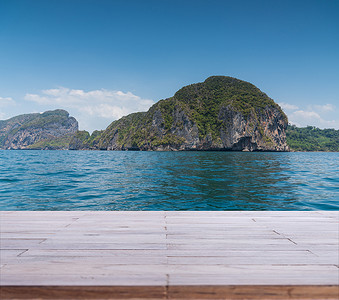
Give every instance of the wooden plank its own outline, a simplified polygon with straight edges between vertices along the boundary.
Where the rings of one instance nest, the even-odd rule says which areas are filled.
[[[337,215],[338,217],[338,212],[328,211],[270,211],[166,211],[166,217],[176,216],[177,217],[182,217],[184,218],[188,216],[193,216],[197,217],[201,216],[218,217],[232,216],[241,217],[245,216],[256,217],[279,217],[284,218],[289,216],[302,217],[316,216],[324,217],[328,215]]]
[[[29,231],[27,232],[1,232],[1,239],[39,239],[43,240],[53,236],[55,233],[48,232],[44,233],[39,232],[37,233],[31,232],[33,231]]]
[[[323,257],[332,258],[334,253],[335,252],[324,252],[324,255],[318,256],[306,250],[294,250],[290,251],[276,250],[263,250],[265,251],[251,249],[233,250],[214,250],[213,252],[199,249],[193,250],[180,250],[158,249],[149,250],[141,249],[133,249],[129,250],[125,249],[121,250],[111,250],[93,249],[77,250],[67,249],[59,250],[31,249],[19,255],[22,257],[93,257],[127,257],[131,256],[144,257],[183,257],[181,256],[190,257],[194,256],[203,257],[241,257],[296,257],[320,258]]]
[[[103,264],[103,260],[107,265],[117,264],[116,265],[143,265],[157,265],[162,264],[164,265],[168,263],[168,258],[165,256],[150,256],[146,257],[141,255],[119,256],[108,256],[106,255],[104,259],[100,256],[80,256],[28,256],[12,257],[6,258],[6,264],[10,267],[13,265],[23,265],[36,264],[40,267],[51,262],[60,266],[66,263],[70,265],[77,264],[81,265],[83,264],[93,266]]]
[[[5,249],[1,258],[1,285],[56,285],[60,286],[73,285],[93,286],[118,285],[159,285],[166,287],[181,285],[201,286],[212,285],[228,286],[232,284],[239,285],[297,285],[323,285],[338,284],[338,241],[339,229],[338,224],[339,214],[320,212],[108,212],[8,212],[1,214],[1,247]]]
[[[290,240],[283,238],[262,238],[254,237],[242,238],[244,237],[236,238],[231,238],[227,237],[229,238],[216,239],[184,238],[178,239],[167,238],[166,242],[171,245],[177,245],[175,244],[182,245],[186,244],[192,246],[197,245],[202,247],[209,244],[213,246],[217,244],[219,246],[225,245],[227,247],[233,245],[241,246],[244,245],[249,248],[248,245],[260,245],[265,247],[267,245],[281,245],[283,249],[285,245],[286,247],[290,246],[291,242]],[[334,243],[333,241],[332,239],[332,243]]]
[[[169,286],[168,291],[168,299],[226,299],[230,300],[247,299],[271,300],[301,299],[307,300],[308,299],[324,299],[338,300],[338,286],[316,286],[294,285],[270,285],[266,286],[244,285],[222,286],[212,286]]]
[[[36,286],[32,287],[22,286],[18,287],[8,286],[0,287],[1,299],[46,299],[121,299],[166,299],[166,287],[160,286],[85,286]]]
[[[297,247],[294,243],[282,245],[272,243],[263,245],[264,244],[252,244],[249,242],[241,244],[233,243],[226,243],[210,244],[206,243],[196,244],[185,243],[181,244],[175,243],[171,244],[167,244],[168,249],[173,250],[196,250],[200,249],[213,251],[216,250],[245,250],[243,249],[261,250],[263,251],[268,250],[272,251],[275,250],[279,251],[280,250],[288,251],[300,249],[298,250],[307,250],[307,247]]]
[[[32,247],[36,247],[46,239],[38,239],[22,238],[18,238],[16,239],[0,239],[0,249],[10,250],[11,249],[24,249],[22,250],[28,249]]]
[[[105,234],[100,234],[90,233],[86,234],[80,233],[82,234],[62,235],[57,235],[53,237],[45,238],[44,246],[48,244],[49,245],[56,244],[71,243],[68,241],[72,241],[72,244],[79,243],[84,243],[88,244],[89,243],[93,244],[102,243],[120,243],[118,244],[132,243],[133,244],[138,243],[142,244],[147,243],[156,244],[160,243],[161,244],[166,243],[166,234],[157,235],[153,234],[153,235],[132,234],[126,235],[121,234],[117,235],[113,234],[109,235]]]
[[[85,274],[52,274],[54,275],[24,274],[20,275],[19,279],[17,275],[1,275],[1,286],[49,286],[51,285],[56,286],[70,286],[74,285],[81,286],[126,286],[130,287],[137,286],[161,286],[165,287],[167,284],[167,276],[163,274],[109,274],[109,276],[101,274],[92,274],[89,273]],[[69,283],[66,285],[65,282]]]
[[[328,273],[326,272],[314,272],[310,274],[309,272],[304,273],[301,271],[297,273],[289,271],[288,274],[273,273],[273,272],[253,274],[244,276],[247,271],[244,270],[243,274],[207,274],[203,276],[191,274],[169,274],[169,286],[178,285],[192,285],[196,286],[213,285],[289,285],[311,285],[338,285],[338,280],[334,279],[335,274],[332,274],[332,280],[329,280]],[[318,279],[317,276],[326,276]]]
[[[138,265],[132,264],[111,264],[103,260],[89,264],[84,263],[80,264],[65,262],[58,262],[50,261],[38,264],[35,262],[26,262],[22,264],[6,264],[1,271],[1,276],[21,274],[29,275],[29,274],[43,277],[46,275],[77,275],[81,276],[88,275],[107,275],[108,277],[112,276],[121,275],[131,276],[136,275],[155,275],[164,276],[170,271],[175,271],[175,268],[168,265],[158,264],[159,265],[143,264]],[[65,281],[62,285],[68,285],[73,283]],[[168,270],[170,268],[173,270]]]
[[[55,262],[52,261],[39,264],[35,262],[29,262],[22,264],[6,264],[1,271],[1,276],[18,274],[45,275],[105,275],[109,276],[118,274],[123,275],[143,275],[166,275],[183,277],[188,276],[193,278],[191,284],[194,284],[197,279],[201,285],[203,281],[209,281],[212,275],[231,280],[233,285],[238,280],[240,285],[243,280],[251,280],[262,284],[274,282],[278,284],[280,280],[292,280],[293,284],[297,280],[309,284],[338,284],[338,267],[331,265],[311,265],[307,264],[303,265],[242,265],[238,264],[230,265],[209,265],[203,264],[197,265],[176,265],[162,264],[156,265],[146,264],[142,265],[126,264],[111,264],[108,262],[96,262],[88,264],[71,264],[68,262]],[[65,282],[64,285],[72,284],[69,282]],[[222,283],[227,285],[227,282]]]
[[[4,286],[0,288],[2,299],[95,299],[224,299],[233,300],[246,299],[275,300],[298,299],[311,300],[315,299],[334,300],[338,300],[338,287],[329,285],[325,286],[285,285],[270,285],[266,286],[244,285],[216,286],[211,285],[209,286],[171,286],[167,287],[155,286],[138,286],[134,287],[128,286],[34,286],[30,287],[24,286]]]
[[[140,243],[136,242],[132,243],[124,242],[126,243],[108,243],[110,242],[104,243],[73,243],[65,241],[59,242],[54,243],[53,241],[47,241],[49,242],[39,244],[39,247],[35,247],[35,249],[66,250],[70,249],[71,250],[88,250],[93,249],[93,250],[97,249],[118,250],[124,250],[124,249],[128,250],[147,249],[151,250],[162,249],[166,249],[167,247],[165,243]]]
[[[0,256],[0,260],[2,261],[6,261],[6,262],[10,259],[14,259],[16,260],[18,256],[27,251],[25,248],[25,250],[5,249],[3,250],[1,250]]]
[[[130,256],[137,257],[151,258],[154,257],[166,257],[168,251],[165,249],[134,249],[130,250],[126,249],[120,250],[109,250],[95,249],[75,250],[70,249],[56,250],[34,249],[30,249],[19,256],[22,257],[41,257],[39,258],[48,257],[83,257],[98,257],[104,259],[107,257],[132,257]]]
[[[293,256],[284,254],[279,256],[264,256],[260,255],[254,256],[240,256],[242,255],[228,257],[230,256],[219,257],[209,256],[184,256],[168,257],[168,264],[179,265],[221,265],[237,264],[238,265],[270,265],[274,264],[287,265],[296,265],[307,264],[320,265],[339,264],[339,258],[325,257],[318,257],[309,255],[299,256]]]

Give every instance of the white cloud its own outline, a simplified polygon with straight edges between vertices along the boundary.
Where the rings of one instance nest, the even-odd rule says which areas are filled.
[[[10,97],[0,97],[0,107],[1,107],[14,104],[15,103],[13,99]]]
[[[339,120],[328,120],[321,116],[319,112],[317,112],[309,110],[308,111],[302,110],[298,110],[288,115],[288,116],[290,123],[294,124],[301,127],[304,127],[309,125],[314,126],[321,128],[339,128]]]
[[[10,102],[14,100],[10,97],[0,97],[0,102]]]
[[[298,108],[298,106],[292,104],[281,102],[283,103],[278,103],[283,110],[297,110]]]
[[[8,114],[6,113],[5,113],[4,109],[8,110],[7,109],[12,106],[15,106],[16,103],[15,102],[11,97],[0,97],[0,120],[4,120],[4,119],[8,118]]]
[[[144,99],[130,92],[114,91],[104,89],[88,91],[59,87],[61,88],[43,90],[38,94],[26,94],[25,99],[46,107],[61,108],[68,110],[73,116],[77,118],[81,129],[85,129],[91,131],[95,129],[103,129],[113,121],[133,112],[144,111],[148,110],[155,102],[149,99]],[[106,119],[103,122],[100,118]],[[87,124],[93,124],[90,126]]]
[[[333,111],[335,110],[335,106],[331,104],[326,104],[324,105],[314,105],[314,108],[323,112],[328,112]]]
[[[87,106],[80,108],[80,111],[82,111],[88,114],[93,116],[96,115],[100,115],[101,117],[113,119],[118,119],[130,113],[129,109],[122,107],[114,106],[102,103],[96,106]]]
[[[289,122],[299,127],[304,127],[309,125],[314,126],[321,128],[339,128],[339,121],[336,112],[336,108],[333,104],[313,105],[308,105],[304,108],[296,105],[282,102],[284,103],[278,103],[288,116]]]
[[[293,112],[293,114],[292,115],[296,117],[308,119],[313,119],[313,118],[317,119],[321,119],[320,115],[317,113],[313,111],[307,111],[300,110]]]

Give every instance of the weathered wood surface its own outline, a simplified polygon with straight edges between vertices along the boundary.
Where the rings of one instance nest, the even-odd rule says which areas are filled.
[[[0,235],[1,260],[0,267],[1,297],[20,298],[19,293],[31,288],[38,294],[52,294],[75,293],[79,286],[85,296],[81,299],[93,298],[100,289],[103,293],[116,291],[112,299],[129,298],[139,287],[139,298],[185,298],[208,298],[247,299],[244,295],[256,289],[259,299],[319,299],[316,295],[320,293],[322,299],[337,299],[339,279],[339,212],[318,211],[314,212],[287,211],[267,212],[244,211],[220,212],[92,212],[81,211],[66,212],[2,211],[0,217]]]
[[[135,286],[33,286],[10,286],[2,287],[2,291],[3,299],[57,299],[61,300],[70,299],[139,299],[217,299],[237,300],[242,299],[271,300],[275,300],[298,299],[303,300],[307,299],[334,300],[338,299],[338,286],[300,286],[296,285],[284,286],[263,285],[259,286],[251,285],[234,285],[232,286]]]

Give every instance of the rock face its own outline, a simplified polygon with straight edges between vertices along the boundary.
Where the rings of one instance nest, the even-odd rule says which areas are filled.
[[[96,145],[97,149],[114,150],[215,150],[256,151],[288,151],[285,130],[288,124],[287,116],[275,102],[252,84],[231,77],[215,76],[207,79],[202,83],[193,84],[180,89],[173,97],[160,101],[151,107],[148,112],[131,114],[114,122],[97,138]]]
[[[73,136],[70,141],[69,146],[69,150],[98,150],[97,144],[100,137],[103,131],[99,131],[95,130],[91,135],[86,131],[77,131],[77,133],[73,135]]]
[[[285,132],[288,122],[286,115],[274,101],[252,84],[235,78],[222,76],[213,76],[200,83],[190,85],[182,88],[172,97],[158,102],[150,108],[148,112],[141,112],[131,114],[111,123],[106,130],[93,132],[91,136],[87,131],[78,131],[78,122],[64,110],[48,111],[42,114],[31,114],[18,116],[4,121],[0,121],[0,149],[60,149],[83,150],[121,150],[164,151],[198,150],[245,151],[288,151]]]
[[[78,123],[73,117],[69,117],[69,113],[63,110],[56,110],[52,111],[47,111],[41,114],[37,113],[23,115],[17,116],[7,120],[0,121],[0,149],[68,149],[69,141],[74,134],[78,131]]]

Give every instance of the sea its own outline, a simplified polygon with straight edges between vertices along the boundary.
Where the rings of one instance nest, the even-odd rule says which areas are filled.
[[[120,151],[54,151],[24,150],[0,150],[0,210],[157,210],[173,210],[177,211],[194,210],[198,211],[213,210],[339,210],[339,153],[265,152],[148,152]]]

